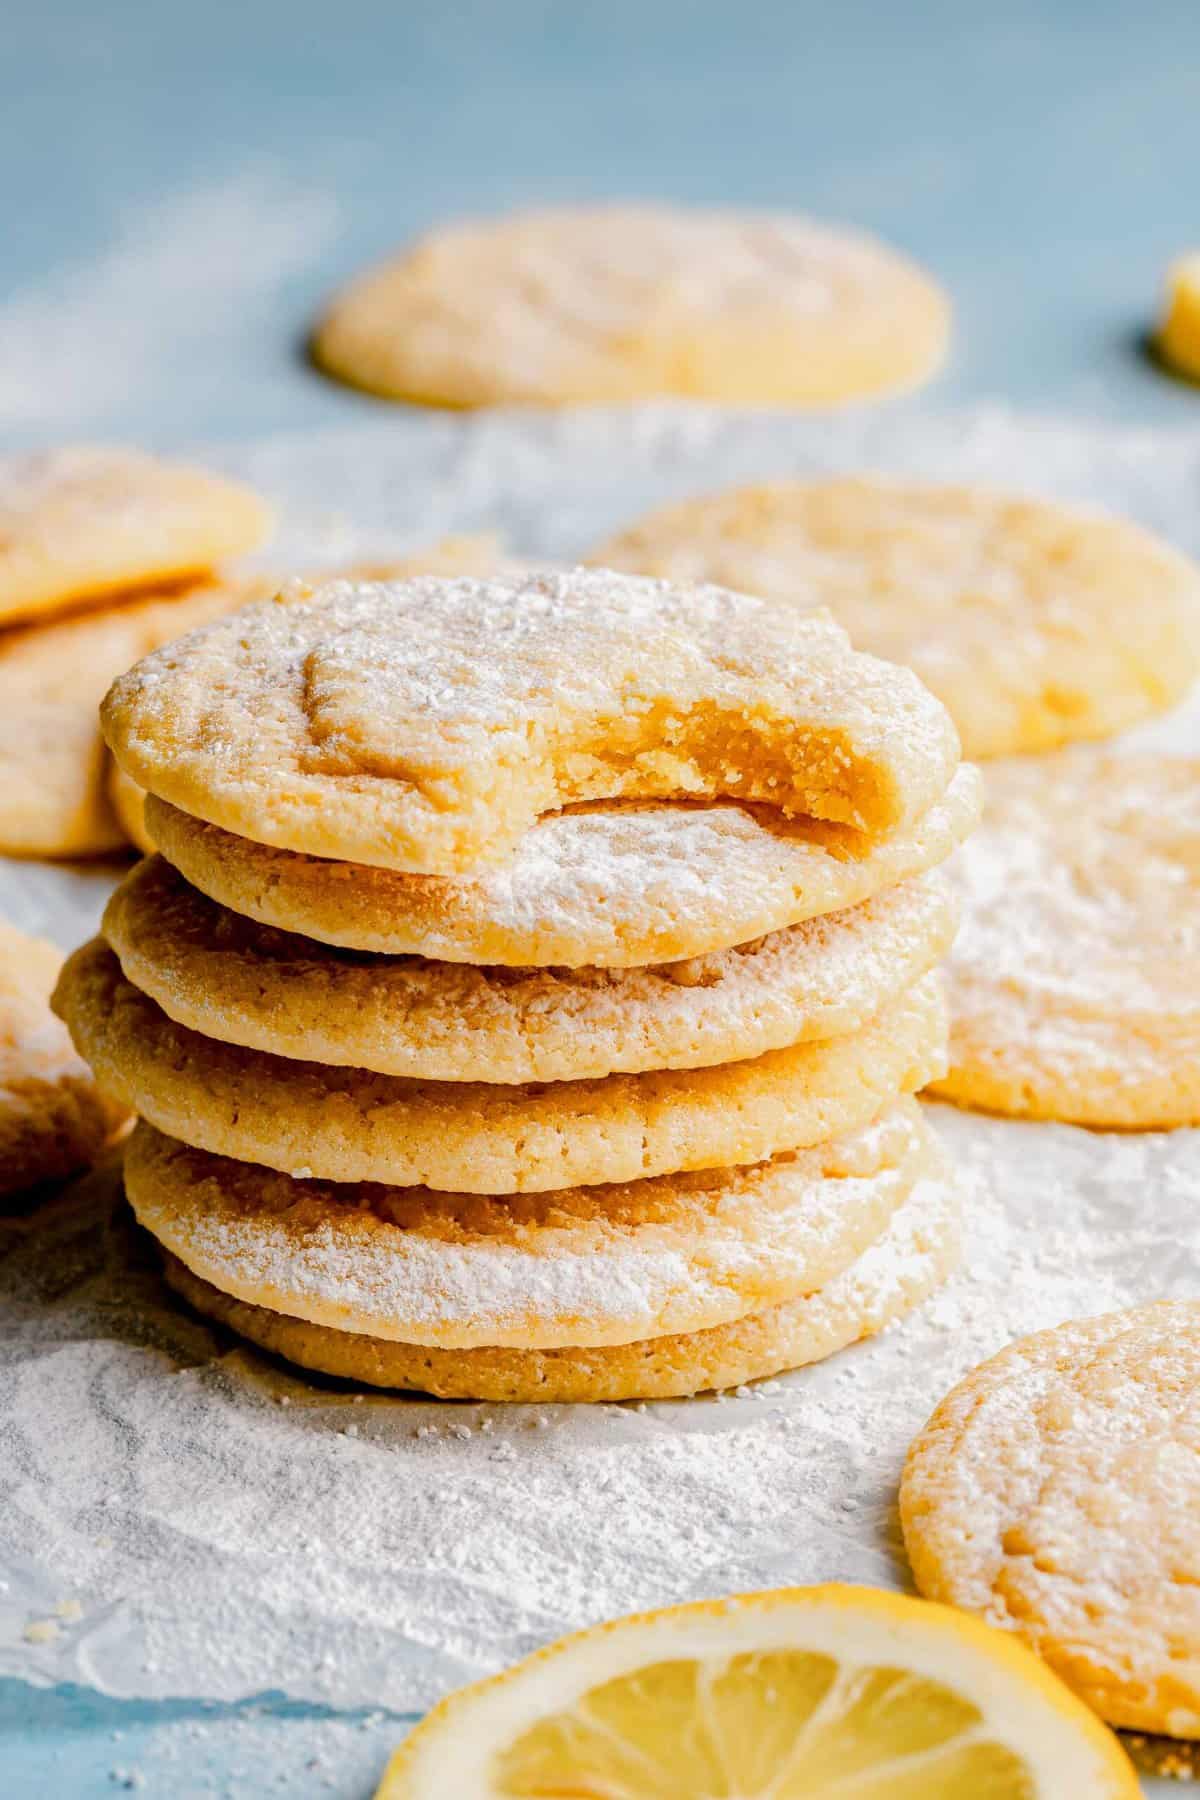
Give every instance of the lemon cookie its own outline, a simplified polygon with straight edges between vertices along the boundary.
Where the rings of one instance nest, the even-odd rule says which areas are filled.
[[[251,920],[344,948],[384,954],[422,954],[444,961],[514,966],[627,968],[706,955],[855,904],[944,860],[978,820],[983,787],[976,769],[961,766],[943,796],[913,826],[872,842],[848,827],[812,820],[789,822],[767,807],[634,803],[586,807],[543,818],[521,839],[508,863],[461,879],[407,874],[275,850],[203,823],[151,796],[145,805],[148,830],[164,856],[200,891]]]
[[[168,1253],[165,1270],[170,1283],[196,1308],[264,1348],[306,1368],[369,1385],[420,1390],[444,1398],[553,1403],[663,1399],[736,1386],[825,1358],[912,1312],[954,1270],[960,1255],[959,1201],[949,1177],[941,1169],[917,1182],[878,1240],[823,1289],[700,1332],[652,1337],[626,1344],[527,1350],[496,1346],[455,1350],[403,1343],[307,1322],[227,1296]]]
[[[116,955],[99,938],[73,954],[60,980],[54,1001],[102,1083],[162,1131],[197,1147],[300,1175],[335,1181],[376,1181],[488,1194],[532,1191],[758,1161],[785,1149],[811,1145],[870,1120],[900,1093],[916,1091],[944,1069],[945,1010],[937,975],[926,976],[858,1032],[711,1069],[609,1076],[600,1080],[504,1085],[420,1081],[321,1066],[216,1042],[175,1023],[122,976]]]
[[[782,482],[667,506],[597,549],[592,561],[678,581],[709,580],[801,607],[827,606],[859,647],[913,668],[953,715],[967,756],[979,757],[1042,750],[1075,740],[1108,736],[1174,704],[1200,671],[1200,571],[1179,553],[1127,521],[1046,502],[970,488],[851,477],[811,482]]]
[[[30,937],[0,920],[0,1196],[8,1196],[38,1184],[64,1177],[93,1162],[124,1120],[124,1112],[101,1095],[89,1069],[73,1049],[67,1031],[50,1010],[49,998],[62,962],[61,954],[47,941]]]
[[[462,408],[515,402],[549,406],[679,395],[747,405],[820,406],[923,381],[945,357],[950,307],[940,288],[912,262],[873,238],[790,214],[741,213],[628,204],[532,212],[441,227],[340,293],[314,333],[314,356],[332,375],[390,397]]]
[[[51,623],[0,635],[0,852],[11,855],[53,857],[96,855],[122,847],[126,836],[112,804],[107,755],[99,729],[98,707],[112,679],[151,649],[272,589],[268,581],[208,583],[171,594],[160,594]]]
[[[1152,1129],[1200,1123],[1200,762],[1153,755],[1109,756],[1079,749],[1054,759],[998,765],[989,770],[986,820],[956,865],[963,897],[963,926],[949,959],[952,1024],[950,1067],[938,1090],[955,1101],[996,1111],[1102,1127]]]
[[[205,471],[126,449],[83,446],[0,459],[0,623],[28,620],[125,590],[193,576],[224,560],[255,548],[267,535],[272,521],[265,505],[246,488]]]
[[[507,856],[541,813],[593,799],[732,796],[880,834],[918,819],[943,793],[959,758],[957,737],[945,711],[911,674],[852,651],[843,632],[824,615],[792,613],[712,587],[678,590],[636,577],[582,571],[378,584],[335,582],[244,609],[143,660],[114,684],[102,707],[106,738],[126,773],[183,810],[261,843],[384,867],[450,874]]]
[[[331,1328],[447,1348],[487,1345],[534,1348],[626,1343],[647,1336],[704,1329],[826,1285],[877,1238],[933,1157],[931,1138],[915,1103],[907,1100],[861,1130],[821,1146],[750,1167],[500,1198],[359,1184],[343,1187],[307,1182],[189,1148],[141,1123],[126,1158],[127,1191],[139,1221],[195,1274],[236,1298]]]
[[[109,902],[102,927],[128,978],[178,1022],[217,1040],[306,1060],[438,1081],[521,1082],[594,1078],[618,1071],[692,1068],[739,1060],[807,1040],[829,1038],[859,1028],[939,961],[953,937],[957,913],[949,884],[937,873],[914,879],[842,913],[823,916],[737,948],[686,961],[631,970],[504,969],[339,951],[247,921],[204,898],[161,858],[154,857],[135,868]]]
[[[1188,1738],[1200,1738],[1200,1455],[1200,1301],[1168,1301],[1040,1331],[978,1367],[943,1401],[910,1450],[900,1496],[905,1539],[920,1590],[1018,1633],[1102,1716],[1118,1726]]]

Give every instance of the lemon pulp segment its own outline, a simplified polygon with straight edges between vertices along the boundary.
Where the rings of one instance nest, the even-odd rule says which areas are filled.
[[[797,1650],[744,1654],[725,1659],[675,1659],[650,1665],[591,1689],[574,1706],[541,1721],[494,1757],[492,1779],[496,1795],[519,1800],[766,1800],[802,1800],[843,1792],[857,1800],[1034,1800],[1039,1792],[1023,1759],[981,1732],[982,1716],[976,1707],[946,1686],[894,1667],[841,1665],[828,1655]]]
[[[376,1800],[739,1800],[1068,1800],[1140,1800],[1138,1780],[1115,1735],[1017,1638],[958,1610],[884,1590],[832,1583],[681,1605],[596,1626],[547,1647],[509,1670],[446,1698],[398,1748]]]

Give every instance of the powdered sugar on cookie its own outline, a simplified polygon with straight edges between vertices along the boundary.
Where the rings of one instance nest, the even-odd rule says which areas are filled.
[[[1200,1121],[1200,774],[1195,759],[1127,755],[1116,757],[1080,750],[1048,762],[1012,763],[989,771],[986,822],[964,848],[956,865],[964,904],[963,926],[949,958],[953,1022],[950,1072],[940,1091],[968,1103],[1086,1123],[1150,1128]]]
[[[935,1153],[914,1103],[900,1102],[860,1131],[814,1149],[749,1167],[505,1200],[411,1189],[320,1186],[197,1152],[142,1126],[126,1160],[129,1195],[141,1222],[196,1274],[240,1299],[337,1329],[444,1347],[596,1345],[701,1330],[824,1286],[880,1235]]]
[[[711,1066],[858,1029],[940,960],[952,937],[958,908],[940,873],[916,877],[861,904],[723,952],[638,969],[508,969],[337,951],[248,920],[205,899],[161,858],[151,858],[132,871],[105,910],[104,932],[127,977],[177,1021],[212,1038],[303,1060],[438,1081],[516,1082],[599,1078],[614,1072]]]
[[[202,892],[248,918],[348,949],[490,965],[626,968],[699,956],[758,938],[814,916],[841,910],[945,860],[979,818],[980,776],[970,765],[959,768],[942,798],[911,827],[867,845],[851,828],[809,820],[788,822],[766,808],[640,803],[592,806],[548,816],[527,832],[506,864],[458,879],[410,875],[275,850],[205,824],[151,796],[146,815],[158,849]]]
[[[615,798],[737,798],[848,826],[873,838],[912,823],[942,796],[959,761],[958,739],[944,710],[910,673],[852,651],[841,630],[820,613],[791,613],[713,586],[684,589],[606,571],[577,572],[380,583],[331,582],[314,593],[299,586],[148,657],[114,684],[101,710],[107,741],[127,773],[183,810],[255,841],[369,865],[430,873],[459,873],[476,863],[501,862],[539,816],[575,802]]]

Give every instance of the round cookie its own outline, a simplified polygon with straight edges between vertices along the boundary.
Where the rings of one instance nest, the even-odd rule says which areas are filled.
[[[752,406],[821,406],[924,381],[942,361],[949,336],[949,303],[940,289],[913,263],[873,238],[794,215],[625,205],[530,212],[442,227],[358,279],[337,297],[314,333],[314,356],[327,372],[390,398],[457,407],[518,403],[553,406],[679,395]]]
[[[255,548],[268,534],[272,517],[263,503],[246,488],[210,473],[127,449],[82,446],[0,459],[0,624],[29,620],[129,589],[190,578],[222,561]]]
[[[406,874],[271,849],[210,826],[152,796],[146,802],[147,828],[162,853],[198,890],[248,919],[346,949],[487,965],[618,969],[698,957],[778,931],[814,916],[840,911],[944,861],[978,820],[983,788],[976,768],[961,766],[944,794],[915,825],[871,843],[848,827],[810,820],[787,821],[768,808],[640,803],[593,806],[543,818],[524,836],[507,864],[459,879]]]
[[[123,847],[126,837],[113,807],[108,778],[108,756],[99,730],[98,707],[111,681],[137,659],[164,642],[272,590],[270,579],[248,579],[203,585],[131,601],[49,623],[0,635],[0,853],[19,856],[58,857],[100,855]]]
[[[300,584],[147,657],[112,686],[101,710],[106,739],[125,772],[176,807],[259,843],[387,868],[448,875],[507,857],[539,816],[576,802],[618,798],[738,798],[880,834],[914,822],[942,795],[960,759],[956,734],[943,708],[910,673],[856,653],[826,615],[793,613],[716,588],[675,589],[636,577],[583,571],[381,583],[330,582],[314,592]]]
[[[985,823],[962,850],[956,869],[963,897],[963,925],[948,960],[952,1026],[949,1070],[937,1091],[966,1106],[1099,1127],[1155,1129],[1200,1123],[1200,760],[1145,755],[1109,756],[1079,749],[1054,759],[998,765],[988,771]]]
[[[744,1059],[803,1041],[829,1038],[859,1029],[942,958],[953,937],[958,914],[949,886],[939,873],[915,878],[849,910],[813,919],[741,947],[688,961],[629,970],[504,969],[339,951],[247,921],[207,900],[159,856],[134,869],[108,903],[102,928],[129,981],[156,1001],[172,1019],[210,1038],[297,1059],[428,1080],[509,1083],[597,1078],[618,1071],[695,1068]]]
[[[905,1539],[919,1590],[1020,1634],[1076,1692],[1113,1725],[1186,1738],[1200,1738],[1200,1395],[1200,1301],[1168,1301],[1040,1331],[978,1367],[943,1401],[910,1450],[900,1495]]]
[[[60,979],[54,1002],[102,1083],[161,1131],[199,1148],[304,1176],[342,1182],[369,1181],[487,1194],[536,1191],[751,1162],[817,1142],[866,1122],[901,1093],[915,1091],[944,1069],[945,1014],[938,977],[929,974],[858,1032],[711,1069],[607,1076],[601,1080],[507,1085],[426,1082],[299,1062],[213,1041],[176,1024],[123,977],[116,956],[98,938],[72,955]]]
[[[750,1167],[500,1198],[366,1185],[334,1186],[306,1182],[192,1149],[140,1124],[126,1157],[126,1189],[140,1223],[195,1274],[236,1299],[335,1329],[448,1348],[499,1345],[526,1349],[625,1343],[653,1335],[705,1329],[824,1286],[878,1238],[932,1158],[931,1137],[914,1102],[906,1100],[868,1126],[825,1145]]]
[[[63,959],[53,944],[28,936],[0,920],[0,1196],[7,1197],[44,1182],[61,1179],[94,1162],[125,1119],[124,1111],[101,1096],[89,1069],[73,1049],[66,1029],[50,1011],[49,998]]]
[[[1129,522],[1056,504],[972,488],[853,477],[807,482],[781,482],[672,505],[650,515],[595,551],[593,562],[679,581],[710,580],[800,607],[827,606],[856,646],[913,668],[954,717],[966,756],[984,757],[1049,749],[1078,739],[1107,737],[1177,702],[1200,671],[1200,571],[1179,553]]]
[[[227,1296],[195,1275],[169,1253],[164,1260],[167,1279],[192,1306],[265,1349],[309,1369],[367,1385],[418,1390],[448,1399],[544,1403],[603,1402],[681,1397],[713,1389],[731,1388],[830,1356],[912,1312],[954,1270],[960,1255],[959,1201],[946,1173],[942,1170],[918,1183],[879,1239],[823,1290],[697,1333],[659,1336],[624,1345],[540,1350],[493,1347],[451,1350],[396,1342],[301,1321]]]

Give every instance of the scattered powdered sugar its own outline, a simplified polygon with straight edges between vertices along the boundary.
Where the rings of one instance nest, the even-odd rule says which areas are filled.
[[[273,166],[264,164],[127,214],[104,253],[12,294],[0,304],[0,419],[6,427],[64,428],[77,435],[95,419],[125,418],[159,388],[166,370],[182,417],[191,399],[202,403],[214,366],[205,349],[228,332],[229,311],[236,308],[243,323],[260,307],[266,314],[286,278],[309,264],[328,242],[336,223],[336,209],[328,194],[297,186]]]
[[[666,653],[682,701],[698,683],[720,700],[738,676],[771,683],[785,672],[804,684],[804,700],[819,706],[847,661],[859,675],[844,633],[821,613],[789,614],[710,584],[682,596],[662,581],[601,570],[578,568],[436,578],[418,575],[400,583],[329,580],[312,597],[306,583],[285,606],[262,606],[248,619],[227,652],[259,673],[261,663],[278,685],[302,680],[318,746],[340,725],[354,724],[369,743],[388,730],[430,721],[465,731],[474,725],[520,732],[541,724],[560,710],[595,703],[595,687],[631,682]],[[898,706],[913,693],[892,674],[891,687],[902,691],[881,726],[894,728],[904,721]],[[177,663],[156,658],[146,666],[156,685],[166,684]],[[323,707],[343,709],[338,720],[325,723]],[[208,636],[220,641],[227,633],[219,622]]]
[[[631,1407],[563,1408],[457,1406],[372,1394],[356,1403],[340,1384],[306,1380],[210,1331],[170,1301],[147,1246],[120,1212],[110,1224],[99,1177],[36,1228],[9,1227],[3,1294],[13,1340],[2,1378],[2,1499],[10,1587],[0,1599],[0,1669],[94,1682],[115,1693],[202,1693],[226,1699],[269,1688],[343,1705],[421,1706],[456,1681],[501,1663],[566,1628],[640,1606],[784,1581],[842,1577],[895,1584],[905,1579],[891,1510],[905,1448],[936,1402],[965,1371],[1016,1334],[1139,1300],[1195,1292],[1200,1133],[1101,1140],[1068,1128],[993,1121],[936,1109],[935,1122],[966,1175],[968,1267],[911,1319],[872,1343],[738,1397]],[[22,1641],[23,1626],[69,1596],[84,1609],[50,1644]]]
[[[121,1211],[110,1220],[100,1177],[34,1220],[3,1226],[0,1298],[7,1329],[0,1355],[0,1669],[41,1679],[75,1679],[119,1694],[239,1696],[271,1689],[350,1706],[418,1707],[464,1677],[495,1667],[565,1629],[640,1606],[782,1582],[837,1578],[905,1583],[893,1504],[905,1449],[936,1403],[967,1370],[1017,1335],[1074,1317],[1200,1291],[1200,1132],[1116,1136],[934,1110],[930,1113],[965,1177],[967,1267],[905,1324],[824,1364],[722,1399],[595,1409],[453,1405],[371,1394],[297,1376],[202,1325],[167,1295],[149,1249]],[[503,528],[521,551],[567,558],[654,503],[737,480],[853,465],[1016,484],[1127,511],[1193,551],[1200,548],[1200,433],[1112,432],[993,415],[795,419],[657,407],[635,414],[386,420],[376,430],[260,445],[217,460],[260,483],[285,505],[286,554],[377,554],[397,541],[463,528]],[[98,913],[106,882],[23,865],[3,871],[4,909],[70,943]],[[1185,712],[1136,734],[1142,744],[1197,748],[1196,714]],[[28,1643],[25,1626],[54,1617],[54,1641]],[[78,1620],[55,1614],[64,1599],[80,1603]]]

